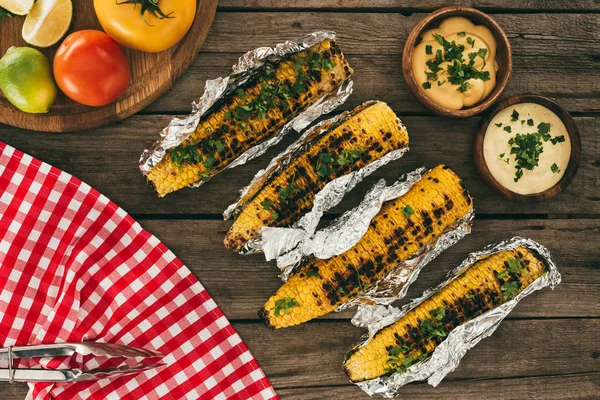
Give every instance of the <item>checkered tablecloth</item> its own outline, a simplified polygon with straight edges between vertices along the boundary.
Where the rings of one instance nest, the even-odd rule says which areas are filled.
[[[167,366],[132,376],[69,384],[33,384],[29,394],[31,399],[245,399],[277,399],[276,394],[253,356],[204,288],[175,255],[111,201],[78,179],[0,142],[0,346],[33,344],[88,340],[126,344],[161,351]],[[40,365],[44,367],[84,364],[85,369],[108,366],[113,360],[77,356],[63,362],[45,359],[21,362],[20,366]]]

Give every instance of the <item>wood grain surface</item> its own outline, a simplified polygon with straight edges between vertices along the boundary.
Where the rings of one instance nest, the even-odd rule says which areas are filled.
[[[406,156],[382,169],[358,187],[331,213],[338,214],[358,203],[367,189],[380,177],[393,181],[401,174],[423,165],[431,167],[443,162],[457,169],[474,198],[477,217],[471,234],[427,265],[400,305],[437,283],[470,252],[515,235],[533,238],[551,249],[564,281],[553,291],[546,289],[524,299],[493,336],[483,341],[467,354],[457,369],[435,389],[424,383],[410,384],[402,389],[401,398],[419,399],[448,398],[460,400],[507,399],[598,399],[600,391],[600,342],[595,339],[600,328],[600,89],[599,79],[600,4],[595,0],[421,1],[417,3],[397,0],[309,0],[300,3],[283,0],[221,0],[208,40],[188,70],[168,92],[138,115],[102,128],[64,134],[38,133],[0,125],[0,140],[82,178],[131,213],[143,226],[164,242],[196,275],[235,326],[271,380],[281,399],[366,399],[370,398],[347,380],[340,368],[344,353],[364,332],[349,323],[353,310],[335,313],[300,326],[273,332],[262,326],[255,313],[280,285],[275,264],[265,262],[261,255],[242,256],[226,251],[221,242],[231,222],[221,220],[220,213],[237,198],[237,191],[248,183],[254,174],[298,136],[292,134],[262,157],[236,169],[226,171],[199,189],[185,189],[159,200],[145,184],[137,165],[138,157],[174,115],[188,114],[191,100],[201,95],[205,80],[228,74],[240,54],[255,47],[274,44],[317,29],[337,30],[339,43],[355,70],[355,92],[338,111],[347,110],[371,98],[387,101],[409,129],[411,150]],[[582,139],[581,167],[570,186],[551,200],[527,204],[511,202],[496,194],[481,179],[473,163],[472,148],[479,117],[456,120],[434,116],[411,95],[402,76],[401,55],[408,32],[427,12],[450,3],[486,9],[505,31],[513,49],[513,75],[503,97],[526,93],[542,94],[557,101],[573,115]],[[25,385],[0,384],[1,400],[22,400],[27,392]]]
[[[189,31],[183,39],[171,48],[159,53],[146,53],[125,48],[131,65],[131,78],[127,91],[113,103],[100,107],[90,107],[79,104],[60,93],[47,114],[29,114],[18,110],[0,93],[0,122],[18,127],[42,131],[63,132],[93,128],[120,120],[138,112],[167,91],[193,61],[207,36],[215,14],[218,0],[199,0],[195,20]],[[84,29],[95,29],[102,30],[95,13],[92,0],[73,0],[74,11],[72,24],[66,35]],[[21,36],[21,29],[25,17],[14,16],[1,21],[0,38],[0,55],[4,54],[10,46],[28,46]],[[52,63],[53,57],[62,40],[55,45],[42,50]]]
[[[247,185],[258,170],[268,164],[269,160],[283,150],[297,135],[290,135],[279,145],[269,150],[266,155],[243,166],[225,171],[200,188],[180,190],[161,199],[147,186],[138,168],[138,160],[142,150],[151,144],[158,132],[173,117],[164,115],[137,115],[123,122],[80,135],[41,133],[31,133],[0,125],[0,139],[16,147],[79,177],[102,192],[129,212],[137,216],[148,214],[173,215],[210,214],[215,218],[238,197],[238,190]],[[333,212],[340,212],[357,203],[376,180],[383,177],[391,183],[402,174],[421,166],[431,167],[444,162],[457,171],[474,197],[476,210],[480,214],[505,214],[518,215],[555,214],[580,215],[600,214],[600,194],[597,189],[600,184],[600,118],[593,116],[575,118],[582,140],[582,154],[579,172],[569,187],[557,197],[546,202],[519,204],[503,199],[482,181],[472,162],[472,143],[479,119],[448,120],[440,117],[401,117],[409,132],[411,150],[402,158],[379,170],[361,184]]]
[[[568,10],[585,11],[596,11],[600,9],[600,4],[595,0],[507,0],[501,1],[479,0],[421,0],[417,2],[405,0],[307,0],[300,2],[289,0],[220,0],[219,7],[226,10],[231,8],[247,10],[272,9],[338,9],[342,10],[351,9],[364,9],[404,10],[408,13],[423,10],[431,11],[445,6],[458,5],[474,7],[488,11],[500,11],[513,12],[539,10],[543,11],[563,11]]]

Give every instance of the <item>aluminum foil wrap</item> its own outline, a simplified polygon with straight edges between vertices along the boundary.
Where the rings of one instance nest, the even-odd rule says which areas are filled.
[[[322,259],[326,259],[344,252],[353,247],[365,234],[371,221],[379,212],[384,203],[402,196],[418,181],[426,174],[427,170],[423,167],[401,177],[397,182],[387,187],[383,179],[374,185],[359,205],[345,213],[327,227],[317,232],[293,228],[263,228],[263,242],[265,246],[265,254],[269,253],[272,247],[278,250],[299,238],[296,246],[288,252],[276,257],[282,280],[287,280],[303,257],[312,256]],[[404,297],[409,287],[416,279],[421,269],[443,251],[451,246],[470,232],[474,214],[472,209],[449,229],[404,262],[400,263],[381,280],[349,301],[340,306],[337,311],[358,305],[369,304],[388,305],[398,299]],[[318,220],[313,224],[316,227]]]
[[[287,55],[305,50],[324,40],[335,38],[335,33],[319,31],[309,34],[295,42],[287,41],[272,47],[261,47],[248,52],[239,59],[237,64],[232,67],[233,73],[228,76],[206,81],[203,96],[192,103],[192,112],[185,118],[174,118],[160,134],[161,138],[152,145],[151,149],[144,150],[139,161],[140,170],[145,175],[162,160],[167,151],[178,146],[193,133],[204,115],[211,110],[212,106],[222,98],[232,93],[239,87],[258,74],[261,68],[267,60],[276,60],[281,59]],[[269,139],[249,149],[222,170],[231,168],[244,164],[250,160],[261,155],[270,147],[278,143],[289,131],[294,130],[300,132],[313,121],[322,115],[330,112],[345,102],[352,91],[353,84],[352,79],[347,79],[336,92],[327,94],[287,123],[278,133]],[[208,180],[201,180],[189,186],[194,187],[200,186]]]
[[[362,343],[358,344],[355,348],[366,345],[370,340],[376,331],[395,322],[432,295],[443,288],[450,282],[461,274],[482,257],[504,250],[514,249],[522,245],[535,252],[547,264],[547,270],[545,274],[534,281],[513,299],[463,324],[451,331],[443,342],[437,347],[429,358],[412,366],[405,372],[356,383],[361,389],[371,396],[378,395],[387,398],[396,397],[399,393],[399,389],[410,382],[427,380],[429,384],[435,387],[442,381],[445,376],[456,369],[465,353],[483,339],[492,335],[502,321],[513,309],[521,299],[536,291],[548,286],[554,288],[561,280],[561,276],[547,249],[533,240],[520,237],[513,238],[485,248],[481,251],[472,253],[456,268],[448,273],[446,280],[436,287],[426,290],[421,297],[415,299],[400,309],[390,306],[361,307],[352,321],[355,325],[369,328],[369,334]]]
[[[328,182],[323,189],[315,195],[313,208],[290,228],[281,228],[263,227],[257,236],[247,243],[241,252],[247,254],[264,250],[266,258],[270,260],[296,247],[298,243],[313,235],[323,214],[338,204],[348,192],[373,172],[390,162],[403,156],[410,149],[406,147],[391,151],[379,159],[357,170]],[[349,117],[352,111],[348,111],[320,123],[305,132],[300,138],[274,159],[270,163],[265,169],[259,171],[248,186],[242,189],[240,199],[226,209],[223,215],[226,220],[240,212],[269,179],[273,175],[284,169],[310,146],[317,137],[328,132],[331,127]],[[367,106],[374,101],[368,101],[362,105]],[[400,122],[402,129],[406,129]]]

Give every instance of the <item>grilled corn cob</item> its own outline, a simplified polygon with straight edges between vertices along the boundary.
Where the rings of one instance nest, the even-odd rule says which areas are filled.
[[[244,152],[259,143],[271,137],[283,127],[287,122],[326,94],[337,90],[350,76],[352,71],[338,48],[332,40],[325,40],[304,51],[292,54],[283,60],[275,62],[267,62],[259,77],[248,82],[226,98],[201,120],[194,132],[179,146],[169,151],[164,157],[147,175],[147,182],[154,187],[160,197],[199,181],[205,181],[224,168]]]
[[[425,300],[395,323],[378,332],[370,342],[364,346],[353,350],[344,363],[344,369],[351,380],[357,382],[404,371],[415,363],[428,357],[454,328],[500,305],[514,297],[545,272],[546,264],[523,245],[513,250],[500,251],[476,262],[464,273],[452,281],[440,291]]]
[[[329,181],[363,167],[369,163],[378,159],[393,150],[408,146],[408,134],[393,111],[384,102],[367,102],[349,113],[344,120],[325,128],[325,133],[318,136],[314,143],[310,143],[305,152],[293,160],[287,167],[271,178],[245,207],[231,227],[224,240],[225,246],[234,251],[240,251],[247,241],[253,238],[262,226],[289,226],[301,218],[304,214],[312,209],[314,197]]]
[[[372,220],[366,233],[356,245],[346,252],[326,260],[313,259],[306,262],[297,273],[288,280],[267,302],[259,315],[269,327],[276,328],[292,326],[326,314],[336,309],[341,304],[354,297],[361,291],[370,287],[398,265],[407,259],[466,215],[472,207],[472,200],[462,183],[461,179],[448,167],[440,165],[427,173],[404,195],[385,204],[380,211]]]

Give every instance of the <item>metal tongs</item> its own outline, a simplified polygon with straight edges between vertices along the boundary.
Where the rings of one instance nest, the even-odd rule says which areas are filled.
[[[162,354],[154,351],[116,344],[88,342],[69,343],[0,348],[0,360],[8,360],[8,368],[0,368],[0,381],[19,382],[72,382],[94,380],[111,377],[118,377],[137,373],[165,365],[161,363],[136,365],[102,369],[95,369],[85,372],[77,368],[65,369],[24,369],[14,368],[14,359],[41,357],[56,357],[71,356],[75,354],[114,357],[137,358],[146,358],[163,357]]]

